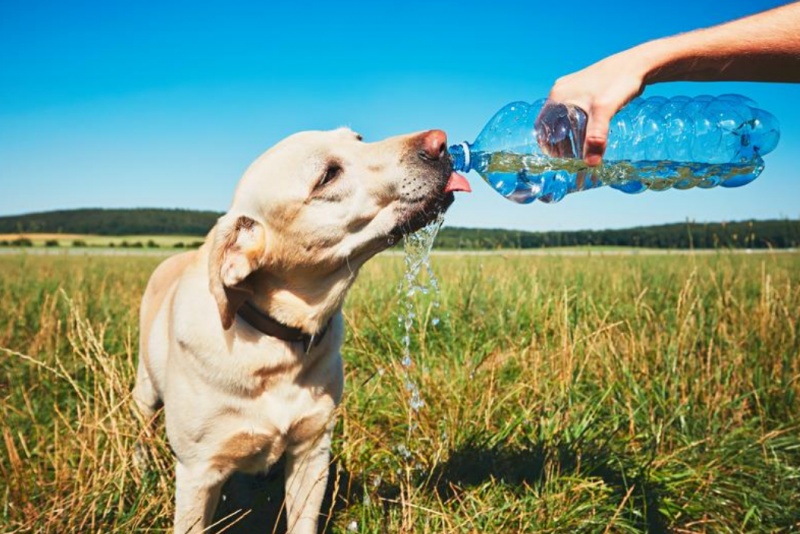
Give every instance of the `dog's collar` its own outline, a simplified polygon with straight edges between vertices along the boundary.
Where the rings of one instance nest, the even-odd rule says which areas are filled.
[[[247,300],[238,310],[237,313],[244,321],[257,330],[269,336],[274,337],[289,342],[302,342],[305,353],[312,347],[318,345],[325,335],[330,325],[330,320],[323,326],[321,330],[314,334],[305,333],[302,329],[286,325],[278,321],[254,305],[251,301]]]

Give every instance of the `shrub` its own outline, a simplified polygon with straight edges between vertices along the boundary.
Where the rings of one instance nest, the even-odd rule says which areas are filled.
[[[185,248],[185,246],[183,242],[176,242],[173,246],[173,248]]]
[[[60,246],[60,245],[59,241],[55,239],[50,239],[52,240],[47,240],[45,243],[45,247],[56,247]]]
[[[151,239],[147,241],[146,246],[149,248],[159,248],[160,246],[159,244],[154,241],[154,240]]]
[[[202,241],[195,241],[189,244],[190,249],[191,248],[198,248],[203,245],[204,242]]]
[[[79,240],[75,240],[72,242],[72,246],[78,248],[84,248],[88,246],[86,242],[86,241],[78,239]]]
[[[11,242],[12,247],[13,246],[20,247],[31,247],[33,246],[33,242],[28,238],[17,238]]]

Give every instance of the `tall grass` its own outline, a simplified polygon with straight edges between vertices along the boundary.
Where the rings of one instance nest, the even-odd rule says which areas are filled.
[[[409,412],[397,291],[403,259],[384,255],[367,265],[347,301],[346,389],[337,424],[327,529],[333,532],[790,532],[800,529],[800,335],[800,254],[739,255],[722,253],[710,256],[586,257],[532,256],[434,256],[442,290],[438,311],[427,298],[417,299],[417,323],[412,337],[413,375],[426,404],[419,412]],[[157,258],[41,257],[0,256],[0,414],[4,420],[0,456],[0,530],[11,532],[100,532],[169,529],[172,508],[172,458],[162,436],[147,440],[153,463],[145,470],[133,465],[133,443],[142,436],[144,424],[131,409],[129,394],[135,371],[138,301]],[[261,481],[271,492],[281,479]]]

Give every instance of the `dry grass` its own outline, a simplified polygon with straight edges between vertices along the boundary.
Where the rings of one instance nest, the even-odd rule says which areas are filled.
[[[337,428],[328,531],[374,532],[789,532],[800,529],[800,341],[797,311],[800,307],[800,254],[739,256],[722,253],[709,256],[591,257],[437,256],[433,262],[443,288],[439,313],[424,298],[417,302],[418,320],[412,341],[415,363],[412,373],[427,405],[410,417],[401,354],[402,327],[397,320],[401,257],[381,257],[368,265],[347,302],[346,390]],[[148,441],[154,465],[142,473],[132,463],[132,448],[144,425],[130,408],[129,393],[135,370],[138,299],[157,258],[48,257],[0,256],[0,414],[5,422],[0,447],[0,530],[7,532],[124,532],[169,529],[172,504],[172,458],[161,437]],[[279,511],[279,477],[259,481]],[[442,321],[435,328],[430,318],[438,313]]]

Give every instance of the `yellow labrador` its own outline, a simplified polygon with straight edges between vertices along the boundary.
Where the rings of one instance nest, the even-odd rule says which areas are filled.
[[[220,218],[199,250],[176,255],[163,262],[151,276],[141,304],[140,356],[134,398],[140,410],[150,419],[163,403],[168,440],[177,457],[175,529],[179,532],[201,532],[213,516],[223,482],[235,471],[262,472],[286,454],[285,490],[289,532],[315,533],[327,478],[334,410],[342,395],[343,373],[340,346],[343,338],[342,301],[364,262],[408,232],[416,230],[449,206],[455,190],[469,190],[466,181],[452,171],[444,133],[437,130],[367,143],[347,128],[326,132],[303,132],[287,138],[258,158],[245,173],[236,190],[230,210]]]

